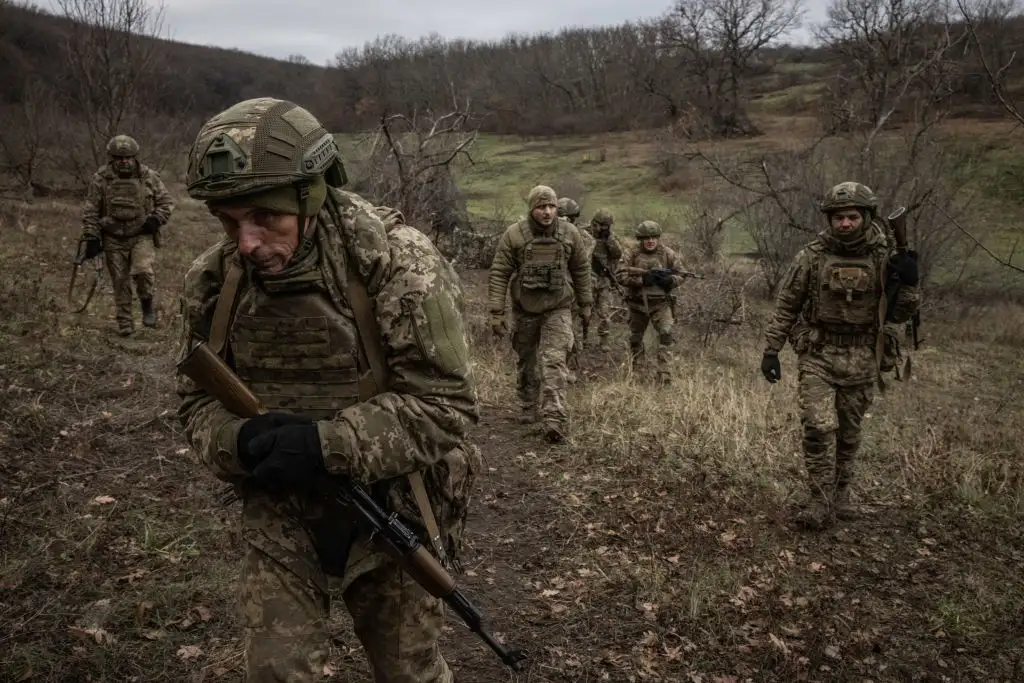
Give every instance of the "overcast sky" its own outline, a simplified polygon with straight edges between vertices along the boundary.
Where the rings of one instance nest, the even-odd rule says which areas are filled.
[[[191,43],[233,48],[279,58],[299,53],[316,64],[324,64],[345,47],[359,47],[381,34],[396,34],[412,39],[435,32],[446,38],[497,39],[511,33],[540,33],[570,26],[600,26],[659,16],[673,3],[668,0],[341,0],[164,0],[166,32],[171,39]],[[805,0],[807,22],[821,21],[828,0]],[[794,38],[797,43],[807,32],[801,29]],[[53,0],[45,0],[40,4],[54,6]],[[146,0],[157,7],[159,0]]]

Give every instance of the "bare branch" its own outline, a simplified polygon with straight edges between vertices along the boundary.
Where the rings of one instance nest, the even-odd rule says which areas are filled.
[[[1016,246],[1016,241],[1008,259],[1004,260],[999,257],[987,247],[971,232],[962,225],[956,218],[949,214],[945,208],[936,203],[932,199],[928,199],[927,203],[933,206],[958,230],[972,241],[974,245],[1000,265],[1018,272],[1024,273],[1024,267],[1017,266],[1011,262]]]

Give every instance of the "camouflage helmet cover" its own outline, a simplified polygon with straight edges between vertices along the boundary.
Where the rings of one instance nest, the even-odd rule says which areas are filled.
[[[322,175],[330,186],[341,187],[347,180],[335,139],[309,111],[291,102],[273,98],[257,98],[240,102],[213,117],[204,124],[190,150],[186,183],[189,196],[202,200],[217,200],[316,179]]]
[[[561,217],[575,217],[580,215],[580,206],[575,200],[569,197],[562,197],[557,200],[557,215]]]
[[[821,211],[827,214],[845,208],[855,208],[866,209],[873,214],[877,213],[879,203],[878,198],[870,188],[863,184],[851,181],[847,181],[834,186],[826,195],[821,204]]]
[[[137,156],[140,150],[139,145],[136,140],[129,136],[125,135],[116,135],[107,142],[106,149],[106,153],[112,157],[126,157],[131,158]]]
[[[638,238],[644,238],[659,237],[662,233],[662,228],[657,222],[650,220],[645,220],[638,225],[635,230],[635,236]]]
[[[614,218],[612,212],[606,208],[600,208],[595,213],[591,220],[592,224],[612,225],[614,222]]]

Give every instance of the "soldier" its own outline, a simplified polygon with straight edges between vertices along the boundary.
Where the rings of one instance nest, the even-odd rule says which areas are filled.
[[[490,270],[489,283],[489,306],[492,330],[497,337],[507,335],[505,316],[506,292],[511,281],[511,297],[513,304],[513,327],[512,342],[517,354],[517,390],[524,424],[540,419],[545,439],[552,443],[563,443],[566,437],[568,416],[565,399],[568,376],[567,357],[573,342],[572,305],[576,302],[585,323],[589,324],[592,302],[590,271],[584,240],[576,226],[557,217],[556,195],[549,186],[536,186],[528,194],[529,217],[508,227],[500,238]]]
[[[678,271],[678,257],[672,249],[661,243],[662,227],[655,221],[648,220],[640,223],[634,232],[639,246],[627,249],[616,271],[616,279],[626,290],[625,299],[630,312],[629,327],[630,331],[629,346],[634,366],[644,367],[644,353],[643,340],[648,324],[652,324],[658,334],[657,368],[659,381],[664,384],[670,384],[669,359],[669,350],[673,342],[673,328],[674,324],[672,291],[684,282],[685,276],[671,271]]]
[[[597,211],[584,231],[592,235],[596,241],[591,260],[594,302],[593,308],[598,322],[598,333],[601,340],[599,350],[606,352],[610,351],[609,338],[611,327],[611,290],[614,285],[614,275],[617,264],[623,253],[620,243],[612,233],[614,218],[610,210],[603,208]]]
[[[884,331],[890,321],[901,325],[915,313],[919,299],[917,262],[913,254],[898,252],[890,255],[883,232],[872,227],[879,201],[871,189],[858,182],[844,182],[831,189],[821,206],[829,226],[799,253],[780,283],[774,318],[768,327],[761,369],[768,382],[777,382],[782,374],[778,354],[788,339],[798,357],[798,397],[803,435],[802,441],[809,493],[794,518],[798,525],[812,530],[828,527],[836,516],[847,518],[855,513],[848,500],[854,457],[861,441],[861,421],[873,398],[873,383],[880,378],[881,349],[885,346]],[[900,283],[889,307],[884,289],[889,270]]]
[[[154,328],[157,322],[154,304],[155,284],[154,270],[155,248],[160,247],[160,230],[167,222],[175,206],[158,173],[138,161],[139,145],[132,137],[118,134],[109,141],[106,148],[110,162],[95,173],[89,186],[82,219],[87,259],[104,253],[114,292],[118,333],[122,336],[130,336],[134,331],[131,279],[135,280],[135,289],[140,301],[143,325]]]
[[[307,110],[284,100],[261,98],[240,102],[206,122],[191,148],[187,176],[188,195],[205,202],[226,235],[196,259],[183,281],[181,358],[199,338],[224,357],[271,411],[254,419],[240,419],[183,374],[178,373],[179,415],[191,446],[217,477],[234,485],[243,501],[242,530],[246,553],[240,576],[247,682],[320,681],[328,654],[329,576],[339,577],[341,593],[376,680],[382,683],[451,682],[454,678],[436,643],[444,623],[442,603],[404,573],[393,559],[376,549],[345,507],[324,491],[328,476],[345,476],[368,486],[375,498],[419,531],[442,563],[456,556],[472,481],[480,466],[478,450],[465,442],[466,431],[479,417],[462,312],[464,295],[457,274],[425,235],[404,223],[400,213],[371,205],[357,195],[337,189],[347,182],[335,140]]]
[[[576,380],[576,373],[580,368],[580,360],[585,344],[585,338],[584,321],[578,310],[573,317],[573,327],[574,341],[568,357],[569,377],[568,381],[573,384]],[[576,226],[580,213],[579,203],[568,197],[558,198],[557,205],[557,215]],[[586,258],[590,259],[596,242],[586,229],[580,229],[580,235],[583,240]],[[592,288],[595,278],[592,276]]]

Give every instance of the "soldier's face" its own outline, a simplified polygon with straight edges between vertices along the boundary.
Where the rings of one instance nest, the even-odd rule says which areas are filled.
[[[113,156],[112,161],[115,171],[119,173],[130,173],[134,168],[135,161],[133,157],[121,156]]]
[[[240,254],[259,271],[268,274],[280,273],[288,263],[298,247],[300,240],[298,216],[274,213],[260,208],[235,207],[217,209],[215,214],[221,222],[228,237],[236,243]]]
[[[554,222],[557,215],[557,206],[553,203],[548,204],[541,204],[533,208],[531,212],[532,218],[539,224],[543,226],[549,226]]]
[[[864,219],[860,212],[855,209],[841,209],[830,214],[830,225],[833,231],[839,236],[850,236],[856,233],[863,227]]]
[[[641,240],[641,245],[644,250],[649,252],[654,251],[657,247],[659,242],[659,238],[655,237],[646,237]]]

